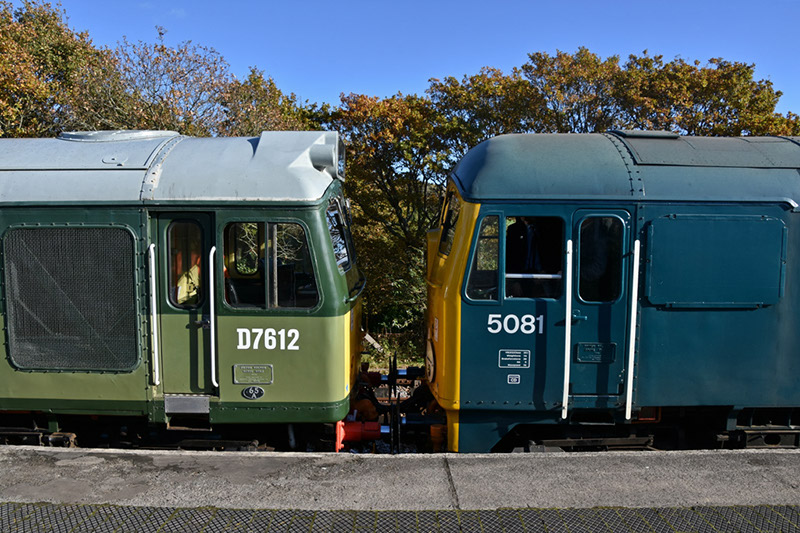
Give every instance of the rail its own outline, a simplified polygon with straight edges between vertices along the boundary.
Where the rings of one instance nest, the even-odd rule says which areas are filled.
[[[563,276],[560,274],[528,274],[508,273],[504,275],[508,279],[529,279],[552,280],[561,280]]]
[[[209,255],[209,300],[210,308],[209,312],[210,342],[210,360],[211,380],[214,387],[219,388],[219,384],[216,377],[216,324],[215,301],[214,255],[215,257],[216,247],[212,245]]]
[[[152,338],[153,378],[154,385],[160,385],[159,360],[158,318],[157,307],[156,284],[155,255],[156,244],[151,244],[148,249],[149,253],[149,271],[150,293],[151,319]]]
[[[630,420],[632,415],[633,383],[633,375],[635,360],[636,342],[636,332],[638,301],[639,273],[640,247],[640,241],[637,239],[634,243],[634,248],[632,270],[632,279],[630,312],[631,316],[629,330],[628,361],[626,391],[626,420]]]
[[[566,251],[566,265],[565,269],[566,275],[566,284],[565,335],[564,362],[564,384],[562,404],[562,419],[566,419],[568,410],[570,373],[571,349],[572,304],[572,285],[573,281],[572,268],[572,240],[568,240]]]

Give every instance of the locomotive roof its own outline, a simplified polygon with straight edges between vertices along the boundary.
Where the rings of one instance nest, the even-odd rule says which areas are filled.
[[[287,202],[312,203],[319,200],[334,180],[343,178],[338,171],[339,160],[343,155],[343,147],[336,132],[263,132],[260,137],[204,138],[186,137],[170,131],[107,131],[66,133],[55,139],[0,139],[0,203],[168,203],[240,201]]]
[[[567,199],[685,201],[780,201],[796,207],[800,200],[800,137],[685,137],[667,132],[617,131],[603,134],[525,134],[503,135],[485,141],[468,152],[454,170],[454,180],[463,199],[475,202]]]

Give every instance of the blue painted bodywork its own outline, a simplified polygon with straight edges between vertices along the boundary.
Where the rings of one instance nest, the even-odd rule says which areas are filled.
[[[469,265],[476,250],[477,230],[485,216],[498,216],[503,229],[516,216],[561,218],[564,229],[562,250],[573,244],[573,281],[580,279],[581,221],[588,217],[615,217],[621,226],[620,295],[611,302],[584,302],[576,281],[569,295],[563,282],[559,294],[533,298],[506,296],[504,231],[500,231],[497,299],[473,301],[466,292],[470,272],[465,272],[462,299],[459,451],[486,451],[518,424],[570,424],[576,413],[603,412],[618,424],[633,423],[642,407],[721,407],[731,420],[744,408],[800,408],[800,352],[800,241],[796,237],[800,196],[800,138],[694,138],[656,132],[616,132],[586,135],[504,135],[482,143],[466,155],[451,176],[463,200],[482,205],[474,234],[455,237],[472,240]],[[492,317],[541,315],[544,332],[491,332]],[[571,323],[569,416],[561,420],[567,319]],[[631,398],[632,420],[625,420],[629,358],[634,357]],[[633,271],[639,271],[638,297],[632,301]],[[642,245],[638,265],[633,261],[634,242]],[[568,300],[572,307],[571,317],[566,316]],[[639,317],[631,323],[634,306]],[[634,351],[628,347],[633,333]]]

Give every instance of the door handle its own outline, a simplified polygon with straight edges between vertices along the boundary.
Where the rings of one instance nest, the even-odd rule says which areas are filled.
[[[575,321],[588,321],[588,316],[585,316],[581,314],[580,310],[574,310],[572,314],[572,320]]]
[[[209,317],[205,316],[200,320],[192,321],[195,326],[201,327],[204,329],[210,329],[210,321]]]

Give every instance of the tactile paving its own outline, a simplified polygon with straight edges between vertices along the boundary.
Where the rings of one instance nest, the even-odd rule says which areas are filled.
[[[725,532],[762,533],[779,531],[785,533],[800,532],[800,506],[746,506],[666,508],[520,509],[411,511],[237,510],[233,509],[128,507],[105,505],[71,505],[0,503],[0,532],[95,533],[176,533],[349,532],[480,532],[528,533],[561,531],[569,533],[610,531],[638,533],[651,532]]]

